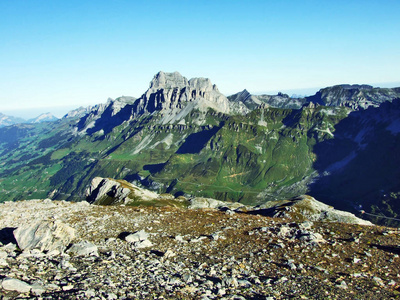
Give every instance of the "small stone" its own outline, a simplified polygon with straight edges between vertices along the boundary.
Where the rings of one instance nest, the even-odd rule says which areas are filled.
[[[136,232],[125,237],[125,240],[130,243],[133,243],[143,241],[148,239],[149,235],[148,233],[143,230],[139,230],[141,231]]]
[[[275,282],[276,283],[281,283],[285,282],[289,280],[287,277],[284,276],[282,277]]]
[[[394,286],[398,283],[396,281],[392,280],[387,284],[390,286]]]
[[[43,285],[39,284],[35,284],[31,285],[31,293],[32,293],[37,296],[39,296],[46,292],[46,288]]]
[[[72,246],[67,252],[68,254],[76,256],[99,256],[97,246],[90,242],[86,241],[82,241],[78,243],[73,245]]]
[[[239,286],[244,287],[250,287],[252,284],[247,280],[238,280],[237,282]]]
[[[221,296],[225,295],[226,293],[226,289],[224,288],[220,288],[218,291],[218,295]]]
[[[85,296],[88,298],[95,297],[96,295],[96,294],[94,290],[89,290],[85,291]]]
[[[1,249],[0,252],[0,259],[2,259],[7,258],[8,254],[7,252]]]
[[[56,291],[60,289],[61,288],[57,285],[53,283],[49,283],[51,284],[48,284],[44,287],[46,287],[46,290]]]
[[[206,236],[201,236],[197,238],[195,238],[190,240],[191,243],[196,243],[201,241],[207,238]]]
[[[68,291],[73,289],[75,287],[71,284],[64,286],[62,288],[63,291]]]
[[[225,211],[226,214],[231,216],[235,214],[236,213],[232,210],[228,209]]]
[[[176,235],[178,236],[175,236],[175,240],[176,240],[180,242],[186,243],[187,241],[183,239],[184,238],[180,235]]]
[[[187,283],[191,283],[193,280],[193,278],[191,274],[185,274],[183,275],[182,276],[182,280],[186,282]]]
[[[358,258],[354,258],[353,261],[353,263],[357,263],[361,261],[362,260]]]
[[[337,286],[338,288],[347,289],[348,287],[345,281],[340,281],[342,282],[338,285]]]
[[[373,279],[377,284],[381,286],[385,286],[385,285],[382,279],[378,277],[374,276],[376,277],[373,277]]]
[[[168,258],[176,256],[176,255],[172,250],[168,249],[164,254],[163,256],[164,258]]]
[[[135,248],[136,248],[140,249],[149,247],[153,246],[153,245],[150,240],[145,240],[137,242],[134,244]]]

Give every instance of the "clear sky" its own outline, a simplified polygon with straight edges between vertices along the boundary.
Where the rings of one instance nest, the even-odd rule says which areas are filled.
[[[247,88],[251,93],[304,92],[341,83],[364,83],[383,86],[400,85],[400,0],[328,1],[270,1],[266,0],[228,1],[185,1],[83,0],[45,1],[0,0],[0,112],[17,115],[17,110],[25,110],[25,118],[28,110],[32,117],[40,112],[52,111],[59,115],[72,108],[105,102],[108,97],[115,98],[122,95],[139,97],[145,92],[152,77],[160,70],[167,72],[177,71],[189,79],[193,77],[209,77],[226,96]]]

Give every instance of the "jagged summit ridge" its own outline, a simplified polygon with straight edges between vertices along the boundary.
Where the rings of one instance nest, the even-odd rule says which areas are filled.
[[[189,87],[193,90],[198,90],[204,92],[209,92],[213,91],[219,92],[217,86],[212,84],[210,79],[201,77],[197,78],[193,78],[189,80],[176,71],[172,73],[168,73],[161,71],[155,75],[150,83],[149,90],[154,91],[161,89],[165,89],[184,88]]]
[[[391,102],[400,96],[400,92],[399,88],[376,88],[369,85],[361,84],[363,85],[356,85],[340,84],[342,85],[337,85],[320,89],[314,96],[306,97],[307,101],[326,106],[339,106],[348,107],[354,110],[362,110],[372,106],[373,107],[377,107],[382,103],[387,101]]]
[[[212,84],[210,79],[206,78],[193,78],[189,80],[177,72],[171,73],[165,73],[161,71],[156,74],[151,82],[148,90],[138,100],[134,105],[134,115],[140,115],[146,113],[152,113],[159,111],[161,115],[161,123],[163,124],[179,122],[184,123],[184,119],[192,110],[197,109],[201,112],[205,113],[210,109],[227,114],[244,114],[250,111],[241,103],[234,103],[228,100],[224,95],[220,93],[216,85]]]
[[[183,88],[184,87],[188,85],[188,80],[179,73],[180,72],[167,73],[160,71],[155,75],[150,83],[150,90],[155,90],[168,88],[179,87]]]

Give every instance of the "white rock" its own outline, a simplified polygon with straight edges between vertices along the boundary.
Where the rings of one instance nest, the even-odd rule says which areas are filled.
[[[176,255],[172,250],[168,249],[164,254],[163,256],[164,258],[168,258],[176,256]]]
[[[133,243],[143,241],[148,239],[149,235],[148,233],[143,230],[139,230],[141,231],[136,232],[125,237],[125,240],[130,243]]]
[[[14,236],[20,249],[25,250],[38,249],[41,251],[50,251],[57,250],[62,252],[75,236],[75,230],[71,227],[59,221],[48,221],[41,220],[23,225],[14,230]]]
[[[71,255],[78,256],[89,256],[93,255],[94,256],[98,256],[98,247],[92,243],[87,241],[82,241],[78,243],[71,246],[71,248],[67,250],[67,253]]]
[[[144,241],[140,241],[135,243],[135,247],[139,249],[144,248],[151,247],[153,245],[150,240],[142,240]]]
[[[46,288],[42,285],[38,284],[33,284],[31,287],[31,291],[34,295],[39,296],[46,292]]]
[[[11,278],[6,278],[2,281],[2,285],[3,289],[11,291],[16,291],[20,293],[26,293],[30,292],[31,288],[31,285],[23,281],[17,279]]]

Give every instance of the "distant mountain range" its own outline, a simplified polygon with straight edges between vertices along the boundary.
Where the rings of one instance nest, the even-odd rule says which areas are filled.
[[[34,123],[49,122],[53,122],[57,120],[59,119],[50,113],[44,113],[35,118],[30,119],[26,120],[25,119],[11,116],[8,116],[4,114],[0,113],[0,127],[8,126],[21,123]]]
[[[140,98],[122,97],[92,107],[75,109],[56,122],[20,124],[0,128],[0,188],[2,201],[41,198],[84,200],[86,189],[95,176],[122,179],[158,192],[189,196],[202,196],[254,205],[261,204],[267,201],[288,198],[307,193],[328,204],[353,212],[361,207],[370,214],[383,214],[394,217],[400,215],[400,207],[397,200],[400,196],[400,156],[400,88],[376,88],[366,85],[339,85],[322,89],[311,97],[293,98],[285,94],[269,95],[252,95],[246,90],[226,98],[207,78],[187,79],[180,74],[159,72],[153,78],[147,91]],[[385,219],[377,218],[373,222],[379,222]]]

